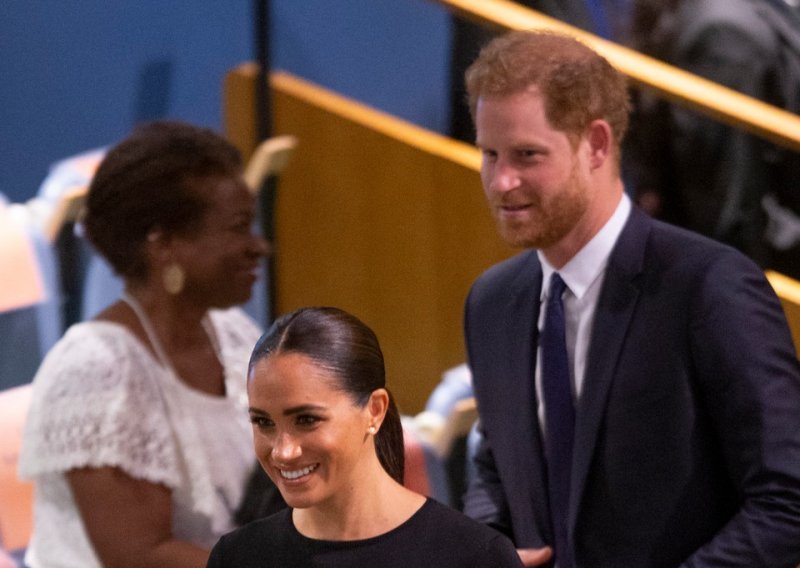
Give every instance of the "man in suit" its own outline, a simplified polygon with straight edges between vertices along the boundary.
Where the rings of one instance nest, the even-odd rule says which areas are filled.
[[[502,238],[526,251],[489,269],[475,282],[466,303],[465,334],[483,434],[475,460],[477,472],[465,496],[465,513],[509,533],[529,567],[554,561],[556,567],[795,567],[800,561],[800,370],[782,308],[760,269],[737,250],[651,219],[630,204],[619,175],[620,145],[627,125],[629,106],[624,78],[596,53],[569,37],[542,32],[512,32],[491,42],[467,72],[467,87],[482,160],[482,184]]]

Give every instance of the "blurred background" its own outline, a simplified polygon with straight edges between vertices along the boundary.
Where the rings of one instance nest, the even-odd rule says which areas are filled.
[[[243,0],[114,1],[86,0],[63,3],[10,0],[0,3],[0,190],[11,201],[22,201],[35,195],[51,164],[63,158],[120,140],[137,121],[167,117],[222,129],[221,92],[224,73],[242,61],[254,59],[254,2]],[[445,8],[423,0],[271,0],[269,33],[273,67],[286,70],[432,129],[441,130],[447,126],[448,108],[449,17]]]

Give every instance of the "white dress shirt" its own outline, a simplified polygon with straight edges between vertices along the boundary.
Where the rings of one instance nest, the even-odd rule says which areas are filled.
[[[631,210],[631,201],[624,193],[615,211],[603,227],[570,261],[557,271],[567,286],[563,296],[565,319],[566,343],[573,396],[577,401],[581,395],[585,374],[586,361],[591,340],[592,325],[609,257],[626,222]],[[551,275],[556,271],[548,262],[542,253],[538,251],[543,273],[538,326],[540,336],[543,326]],[[535,384],[537,396],[537,413],[543,432],[546,427],[541,375],[541,347],[537,347],[537,355],[535,373]]]

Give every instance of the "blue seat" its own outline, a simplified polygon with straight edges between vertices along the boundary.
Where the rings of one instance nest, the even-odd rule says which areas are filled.
[[[0,313],[0,390],[6,389],[31,382],[43,357],[59,338],[63,332],[61,309],[61,298],[59,276],[59,269],[53,249],[35,227],[25,227],[33,245],[36,259],[43,281],[46,298],[37,304]]]

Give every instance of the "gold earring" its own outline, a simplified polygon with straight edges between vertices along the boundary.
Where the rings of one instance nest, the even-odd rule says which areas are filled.
[[[162,275],[162,281],[164,289],[171,295],[176,295],[182,292],[185,282],[185,273],[181,265],[176,262],[172,262],[164,268]]]

